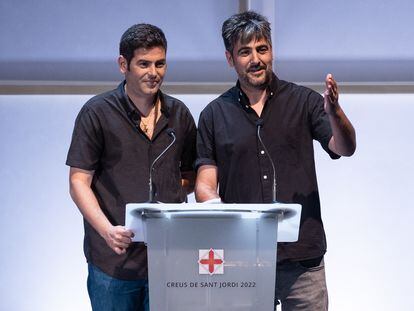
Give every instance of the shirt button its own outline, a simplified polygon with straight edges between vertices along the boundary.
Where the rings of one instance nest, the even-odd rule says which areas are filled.
[[[249,105],[244,106],[247,108],[249,108]]]
[[[263,150],[261,150],[260,153],[261,154],[263,155],[264,153],[265,155],[265,151]]]
[[[273,96],[273,92],[272,93],[271,91],[270,96]]]
[[[265,176],[264,174],[263,179],[267,180],[268,176],[266,174]]]

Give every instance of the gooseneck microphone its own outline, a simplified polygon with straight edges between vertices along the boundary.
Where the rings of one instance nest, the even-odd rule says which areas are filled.
[[[257,136],[269,160],[271,164],[273,172],[273,179],[272,198],[272,202],[274,203],[278,202],[276,200],[276,173],[274,163],[265,145],[262,140],[260,133],[260,131],[264,124],[263,119],[258,119],[256,122],[257,132]]]
[[[149,174],[149,198],[148,202],[150,203],[154,203],[154,196],[153,187],[152,176],[153,168],[155,164],[170,148],[175,142],[176,140],[176,136],[174,130],[170,128],[167,128],[166,131],[169,136],[173,138],[172,142],[164,149],[152,163],[150,167]]]

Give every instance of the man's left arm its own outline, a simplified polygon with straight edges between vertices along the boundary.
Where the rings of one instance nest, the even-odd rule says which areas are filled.
[[[325,81],[326,85],[326,89],[324,93],[324,108],[326,113],[327,113],[332,130],[332,136],[329,142],[329,149],[335,153],[342,156],[351,156],[355,152],[356,146],[356,138],[355,129],[338,103],[339,96],[337,84],[332,75],[328,74]]]
[[[194,191],[196,174],[194,168],[194,164],[196,157],[196,136],[197,132],[194,120],[190,112],[188,110],[186,114],[183,118],[187,124],[185,132],[185,136],[183,144],[183,150],[181,156],[181,183],[183,188],[188,195]]]
[[[181,176],[182,176],[181,182],[182,186],[188,195],[194,191],[195,181],[195,175],[196,177],[195,171],[184,171],[186,172],[181,172]]]

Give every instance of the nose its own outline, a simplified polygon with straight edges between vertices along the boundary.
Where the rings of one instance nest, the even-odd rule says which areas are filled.
[[[151,77],[155,77],[157,74],[157,72],[155,64],[154,64],[150,66],[149,65],[148,71],[148,75]]]
[[[249,61],[253,64],[256,64],[260,62],[259,55],[257,52],[258,51],[253,51],[251,55],[251,61]]]

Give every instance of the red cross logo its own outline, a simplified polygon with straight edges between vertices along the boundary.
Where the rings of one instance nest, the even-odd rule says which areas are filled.
[[[199,258],[198,262],[199,264],[199,274],[209,274],[211,275],[216,274],[224,274],[224,250],[215,249],[199,249]]]

